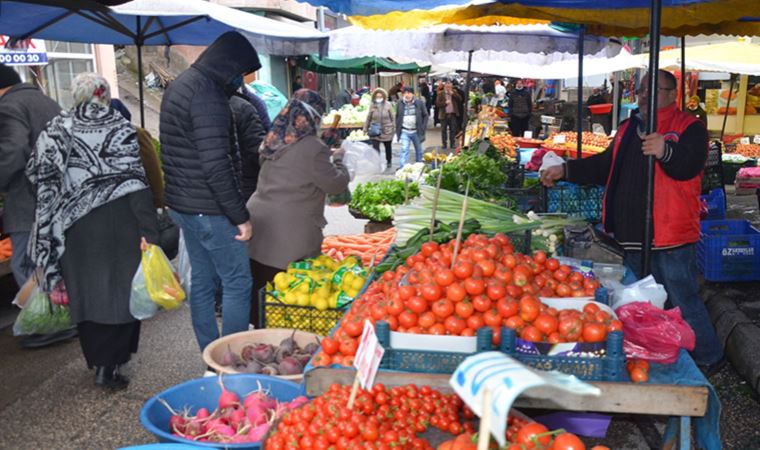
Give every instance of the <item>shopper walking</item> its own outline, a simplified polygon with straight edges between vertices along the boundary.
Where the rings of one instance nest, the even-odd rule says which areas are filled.
[[[39,134],[45,128],[47,123],[61,112],[61,107],[32,84],[22,83],[18,74],[9,66],[0,63],[0,192],[5,193],[3,211],[3,232],[9,234],[14,251],[11,260],[11,268],[17,285],[22,287],[34,269],[26,251],[34,219],[35,201],[32,188],[24,172],[26,164],[34,147]]]
[[[170,84],[163,96],[160,125],[161,155],[165,177],[165,200],[173,220],[181,227],[192,268],[190,302],[193,327],[201,351],[220,335],[215,316],[215,293],[222,288],[222,335],[247,330],[250,305],[251,278],[245,243],[251,238],[252,229],[240,185],[240,155],[231,132],[234,128],[229,98],[238,87],[236,78],[261,68],[257,54],[247,39],[237,32],[228,32],[222,35],[203,52],[195,63]]]
[[[368,134],[376,151],[380,152],[380,144],[384,144],[387,167],[390,167],[392,162],[392,142],[395,131],[395,118],[392,105],[388,100],[386,91],[381,88],[377,88],[373,93],[373,102],[364,125],[364,132]]]
[[[448,148],[456,149],[456,136],[459,131],[459,117],[462,106],[463,98],[453,87],[452,82],[446,82],[443,91],[439,92],[437,97],[436,106],[441,124],[442,146],[444,150]]]
[[[325,199],[328,194],[336,195],[346,191],[349,181],[349,173],[342,163],[343,151],[337,150],[331,155],[330,149],[317,136],[325,109],[325,102],[319,94],[310,90],[302,89],[294,94],[293,98],[274,120],[272,130],[268,133],[260,150],[261,166],[257,189],[247,204],[253,226],[253,237],[247,247],[254,283],[250,321],[255,325],[258,321],[258,291],[279,272],[286,270],[291,262],[317,256],[321,253],[322,231],[327,222],[324,218]]]
[[[156,244],[158,237],[156,215],[139,152],[135,128],[118,112],[109,106],[111,88],[102,76],[91,72],[76,76],[71,87],[75,104],[74,108],[55,117],[40,135],[26,169],[27,176],[36,189],[37,198],[33,239],[30,256],[42,274],[38,282],[43,290],[50,292],[64,280],[70,303],[71,318],[78,328],[80,344],[88,366],[96,369],[95,383],[106,388],[118,389],[125,388],[129,382],[118,370],[137,350],[141,323],[130,314],[129,305],[132,281],[141,259],[140,245],[141,237]]]
[[[655,279],[665,287],[670,305],[680,308],[684,318],[696,333],[696,346],[692,353],[697,364],[709,375],[722,365],[724,353],[704,303],[700,297],[696,261],[696,243],[700,237],[700,210],[701,176],[708,152],[708,135],[704,124],[689,114],[678,110],[676,103],[677,82],[674,75],[660,69],[657,102],[657,132],[648,135],[644,133],[648,107],[647,75],[642,78],[639,92],[639,106],[641,113],[622,123],[614,140],[606,151],[593,157],[567,162],[565,166],[553,167],[542,172],[542,181],[548,186],[563,178],[574,183],[606,185],[603,223],[605,230],[615,238],[625,250],[625,264],[641,278],[641,252],[645,227],[644,216],[646,206],[647,156],[655,156],[654,213],[654,236],[651,269]]]
[[[520,79],[516,81],[515,86],[510,95],[508,104],[509,108],[509,125],[512,135],[516,137],[523,137],[525,131],[529,130],[529,123],[532,111],[532,100],[530,92],[525,88],[523,80]]]
[[[414,90],[410,87],[405,87],[402,99],[397,105],[396,122],[396,134],[401,144],[400,165],[403,168],[409,160],[409,149],[410,145],[414,145],[415,153],[414,162],[422,162],[422,144],[425,140],[426,127],[428,122],[428,118],[427,109],[422,101],[414,95]]]

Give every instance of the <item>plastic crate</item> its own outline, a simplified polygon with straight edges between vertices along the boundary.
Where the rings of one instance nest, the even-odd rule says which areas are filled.
[[[531,355],[518,352],[516,348],[516,334],[514,330],[502,326],[501,331],[501,340],[498,350],[529,366],[542,370],[558,370],[564,373],[574,375],[583,380],[594,381],[622,381],[626,379],[625,358],[623,351],[622,332],[613,332],[608,335],[604,357],[555,356]],[[386,350],[380,365],[380,369],[417,373],[452,373],[471,354],[440,351],[433,351],[394,349],[390,347],[390,329],[387,322],[379,321],[376,325],[376,331],[379,342]],[[476,334],[476,353],[493,350],[491,327],[482,327]]]
[[[311,306],[288,305],[266,293],[266,289],[262,288],[259,292],[259,315],[262,328],[280,328],[295,329],[315,333],[326,337],[344,315],[350,305],[335,309],[319,310]]]
[[[547,205],[546,212],[551,213],[559,212],[568,214],[568,216],[573,217],[580,218],[593,223],[601,222],[602,214],[602,205],[604,197],[604,187],[595,185],[582,186],[566,182],[559,182],[555,187],[547,189],[546,198]]]
[[[702,235],[697,246],[697,263],[707,281],[745,281],[760,280],[760,231],[751,226],[750,222],[745,220],[709,220],[701,222]]]
[[[542,195],[543,190],[540,185],[536,185],[526,188],[508,188],[504,191],[508,197],[515,202],[506,206],[514,208],[524,213],[531,211],[538,213],[543,212],[544,202]]]
[[[712,190],[709,194],[700,196],[700,199],[706,202],[708,210],[708,216],[703,220],[721,220],[725,219],[726,211],[726,201],[724,192],[722,188],[717,188]]]

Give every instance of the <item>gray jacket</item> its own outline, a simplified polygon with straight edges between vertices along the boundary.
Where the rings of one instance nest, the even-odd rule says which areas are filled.
[[[373,139],[383,142],[392,141],[395,130],[395,121],[392,104],[387,100],[380,104],[374,103],[372,104],[363,128],[365,133],[369,132],[369,128],[372,123],[380,123],[381,134]]]
[[[416,130],[421,142],[425,142],[425,137],[428,119],[428,112],[424,102],[415,96],[414,102],[416,110]],[[402,99],[397,103],[396,122],[396,136],[400,139],[401,134],[406,101]]]
[[[36,200],[33,189],[25,174],[25,167],[40,133],[45,129],[48,122],[62,112],[61,107],[36,87],[29,84],[19,84],[10,88],[0,99],[0,191],[6,195],[3,216],[3,231],[7,233],[14,232],[30,232],[34,220]]]
[[[315,136],[307,136],[286,148],[274,159],[262,158],[257,188],[247,205],[253,228],[253,235],[249,243],[249,257],[262,264],[284,270],[290,262],[320,255],[323,238],[322,230],[326,223],[324,212],[326,194],[340,195],[349,185],[349,173],[340,160],[330,162],[331,150]]]

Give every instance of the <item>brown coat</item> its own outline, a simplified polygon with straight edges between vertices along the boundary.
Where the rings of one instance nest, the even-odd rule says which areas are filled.
[[[446,95],[445,90],[439,90],[437,94],[436,101],[436,109],[438,113],[439,119],[444,120],[446,116]],[[452,101],[454,108],[454,113],[458,118],[462,109],[462,104],[463,100],[460,94],[455,90],[451,93]]]
[[[154,207],[159,208],[164,207],[163,195],[164,191],[164,184],[162,170],[160,164],[159,159],[152,137],[148,131],[140,127],[136,127],[139,150],[140,157],[146,173],[146,176],[152,195]]]
[[[374,99],[364,125],[364,130],[366,134],[369,130],[371,123],[380,123],[381,132],[380,136],[372,138],[382,142],[392,141],[395,130],[395,118],[391,102],[386,100],[381,104],[375,104]]]
[[[276,159],[261,159],[261,167],[256,191],[247,204],[253,227],[253,236],[249,244],[249,257],[264,265],[284,269],[291,262],[319,255],[323,238],[322,230],[326,223],[324,212],[326,194],[340,194],[348,187],[349,173],[340,160],[330,163],[331,151],[315,136],[307,136],[281,152]]]

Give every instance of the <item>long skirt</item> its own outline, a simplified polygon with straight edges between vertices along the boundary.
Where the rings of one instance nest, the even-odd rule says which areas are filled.
[[[265,265],[255,260],[251,259],[250,262],[253,281],[253,286],[251,296],[250,323],[257,328],[263,328],[263,319],[259,313],[259,291],[266,286],[267,282],[273,282],[275,275],[280,272],[287,270]]]
[[[106,324],[84,321],[77,324],[81,348],[85,357],[88,367],[101,366],[118,366],[128,362],[132,354],[137,352],[139,339],[141,322],[137,321],[124,324]]]

